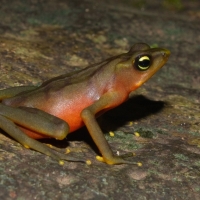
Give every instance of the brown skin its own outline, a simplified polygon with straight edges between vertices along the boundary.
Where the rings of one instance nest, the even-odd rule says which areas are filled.
[[[138,43],[133,46],[129,52],[110,58],[100,63],[88,67],[82,70],[57,77],[45,82],[39,87],[16,87],[0,91],[0,98],[2,102],[0,105],[0,128],[7,132],[8,134],[23,145],[30,148],[43,153],[57,160],[78,161],[84,161],[54,151],[45,145],[34,139],[43,138],[55,138],[61,140],[65,138],[67,134],[76,130],[84,125],[86,126],[93,140],[97,146],[103,157],[98,160],[111,164],[120,164],[125,163],[132,164],[133,162],[124,160],[124,158],[114,155],[101,130],[96,120],[95,116],[99,115],[119,105],[128,99],[130,92],[138,88],[166,63],[170,54],[169,50],[158,48],[151,48],[147,45],[143,43]]]

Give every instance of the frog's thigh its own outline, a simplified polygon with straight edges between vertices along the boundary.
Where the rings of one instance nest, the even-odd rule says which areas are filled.
[[[30,148],[40,152],[53,158],[59,161],[62,160],[72,161],[77,162],[85,162],[85,160],[77,158],[72,157],[68,155],[59,153],[59,152],[54,151],[47,146],[33,139],[28,136],[22,131],[18,127],[17,125],[12,122],[12,121],[1,115],[0,116],[0,128],[4,130],[6,132],[13,138],[17,141],[19,142],[27,148]]]
[[[43,153],[47,155],[48,155],[52,154],[49,152],[49,147],[48,147],[37,141],[31,138],[30,138],[24,133],[11,121],[5,117],[0,115],[0,127],[13,138],[17,141],[19,142],[27,148],[31,148]]]
[[[0,90],[0,99],[4,99],[7,98],[12,97],[22,92],[25,92],[33,90],[37,88],[36,86],[20,86],[18,87],[14,87],[6,89]]]
[[[16,108],[0,104],[0,113],[3,117],[4,116],[12,121],[17,124],[23,127],[33,131],[40,134],[61,140],[65,138],[67,135],[69,131],[69,127],[67,123],[63,120],[56,117],[45,112],[35,108],[21,107]]]

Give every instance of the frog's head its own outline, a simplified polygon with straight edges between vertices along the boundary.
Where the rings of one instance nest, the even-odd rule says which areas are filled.
[[[117,64],[117,69],[122,72],[122,71],[126,74],[123,78],[131,78],[129,79],[131,90],[133,90],[137,88],[143,84],[145,82],[161,68],[167,61],[170,55],[170,51],[166,49],[160,48],[151,48],[146,44],[142,43],[138,43],[133,46],[132,47],[128,53],[124,54],[121,60],[122,61]]]

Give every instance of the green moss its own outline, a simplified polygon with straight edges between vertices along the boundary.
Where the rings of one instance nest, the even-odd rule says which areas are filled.
[[[150,139],[155,137],[157,135],[154,131],[150,130],[147,130],[143,128],[140,128],[135,131],[139,133],[141,137],[147,138],[151,138]]]
[[[113,142],[120,143],[121,149],[132,150],[138,149],[142,147],[143,145],[134,140],[133,135],[134,134],[129,134],[125,133],[122,131],[115,131],[114,134],[114,136],[112,137],[108,134],[105,135],[106,139],[111,142]]]
[[[148,173],[151,174],[158,175],[159,174],[158,171],[154,170],[148,170]]]
[[[190,160],[189,159],[188,157],[182,154],[174,154],[174,157],[179,160],[186,161]]]
[[[199,167],[200,167],[200,161],[197,161],[193,164],[195,165]]]
[[[200,192],[200,187],[196,187],[194,190],[197,192]]]
[[[179,10],[183,9],[183,4],[181,0],[164,0],[163,2],[163,6],[166,8],[174,10]]]

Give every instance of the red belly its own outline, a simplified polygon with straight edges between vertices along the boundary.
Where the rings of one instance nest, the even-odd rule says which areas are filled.
[[[40,106],[39,110],[40,109],[63,120],[67,122],[70,128],[69,133],[70,133],[84,126],[84,124],[82,120],[81,115],[82,110],[92,104],[92,101],[87,101],[83,102],[81,103],[83,104],[73,102],[73,104],[67,105],[57,104],[53,104],[58,106]],[[19,127],[30,137],[36,139],[46,138],[50,138],[49,136],[35,132],[34,131],[24,127]],[[49,103],[48,105],[50,105]],[[75,105],[76,103],[76,107]]]

